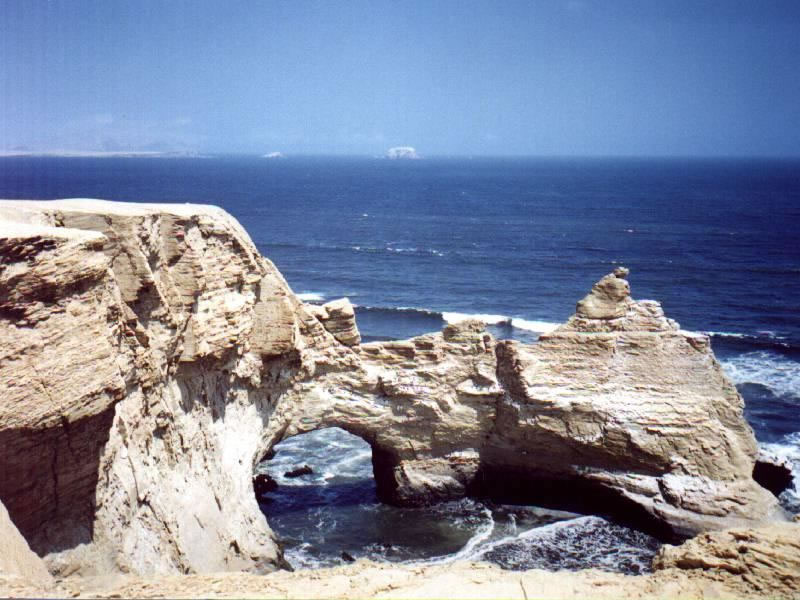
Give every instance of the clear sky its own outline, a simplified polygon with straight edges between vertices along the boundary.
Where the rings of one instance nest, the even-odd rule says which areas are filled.
[[[340,1],[251,1],[0,0],[0,150],[184,150],[212,152],[271,152],[325,154],[381,154],[390,146],[411,145],[422,155],[800,155],[800,0],[776,1],[631,0],[475,1],[468,0]]]

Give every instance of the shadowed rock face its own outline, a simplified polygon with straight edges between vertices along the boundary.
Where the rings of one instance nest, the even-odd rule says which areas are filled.
[[[414,504],[478,493],[520,493],[533,500],[556,488],[595,490],[608,507],[634,511],[670,532],[684,534],[782,517],[774,497],[752,480],[756,443],[742,416],[742,400],[714,360],[707,337],[680,330],[656,302],[631,300],[625,269],[603,278],[579,304],[575,316],[534,345],[495,341],[481,323],[469,321],[405,341],[361,344],[349,302],[309,308],[297,299],[273,265],[259,254],[241,226],[224,211],[211,206],[134,204],[72,200],[48,202],[0,201],[0,275],[0,470],[15,474],[0,480],[0,499],[29,543],[58,574],[121,571],[140,573],[209,572],[228,570],[268,571],[284,564],[278,545],[256,503],[251,479],[255,464],[281,439],[322,427],[339,426],[370,442],[379,495],[389,502]]]
[[[5,507],[0,502],[0,539],[2,539],[2,551],[0,551],[0,578],[9,577],[18,577],[34,581],[43,586],[51,585],[53,581],[42,559],[32,552],[22,535],[11,521]]]

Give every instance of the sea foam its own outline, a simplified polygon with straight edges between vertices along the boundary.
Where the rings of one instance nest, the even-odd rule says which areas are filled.
[[[743,384],[747,383],[761,385],[769,389],[778,396],[800,398],[800,364],[780,354],[764,350],[760,350],[746,353],[720,361],[727,374],[735,384]]]
[[[546,333],[552,331],[557,328],[560,324],[551,322],[535,320],[530,320],[502,315],[494,314],[446,312],[441,314],[445,321],[449,323],[457,323],[469,319],[477,319],[489,325],[507,325],[519,329],[530,331],[536,333]]]
[[[325,294],[317,292],[305,292],[296,294],[297,298],[305,302],[323,302],[325,299]]]

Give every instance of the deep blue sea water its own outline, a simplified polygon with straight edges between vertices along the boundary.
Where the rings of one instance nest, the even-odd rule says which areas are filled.
[[[567,318],[591,284],[618,265],[627,265],[634,297],[660,300],[667,314],[688,329],[710,332],[716,354],[746,400],[747,416],[761,443],[800,464],[800,161],[672,159],[444,159],[393,161],[365,158],[290,158],[276,161],[253,157],[167,158],[74,158],[0,157],[0,198],[92,197],[128,201],[213,203],[222,206],[241,221],[262,253],[275,262],[294,290],[313,302],[347,295],[356,306],[359,325],[366,339],[402,338],[441,328],[446,322],[468,314],[483,314],[497,336],[533,341],[539,332]],[[434,510],[402,512],[377,504],[370,475],[368,449],[336,430],[287,440],[273,462],[262,465],[284,484],[263,507],[274,529],[288,540],[289,556],[298,566],[338,562],[338,550],[393,560],[449,560],[456,556],[493,560],[510,568],[595,566],[632,571],[645,567],[653,548],[651,539],[592,517],[571,517],[530,509],[485,506],[470,501]],[[301,481],[284,479],[278,471],[290,464],[310,462],[316,454],[315,477]],[[397,538],[399,521],[405,531],[430,532]],[[783,501],[796,508],[797,497],[787,493]]]

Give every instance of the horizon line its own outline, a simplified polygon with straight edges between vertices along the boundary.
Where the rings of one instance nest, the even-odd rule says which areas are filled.
[[[100,151],[92,150],[0,150],[0,158],[31,157],[75,158],[194,158],[239,157],[260,158],[270,162],[279,162],[299,158],[352,158],[382,160],[393,162],[418,162],[430,159],[593,159],[692,159],[700,160],[717,159],[800,160],[800,153],[779,155],[771,154],[640,154],[622,153],[618,154],[600,153],[572,154],[559,153],[545,154],[528,154],[516,153],[502,154],[450,153],[422,154],[414,158],[389,158],[385,154],[305,152],[291,153],[280,152],[280,156],[268,156],[264,153],[252,151],[225,151],[169,150],[160,151],[138,150]]]

